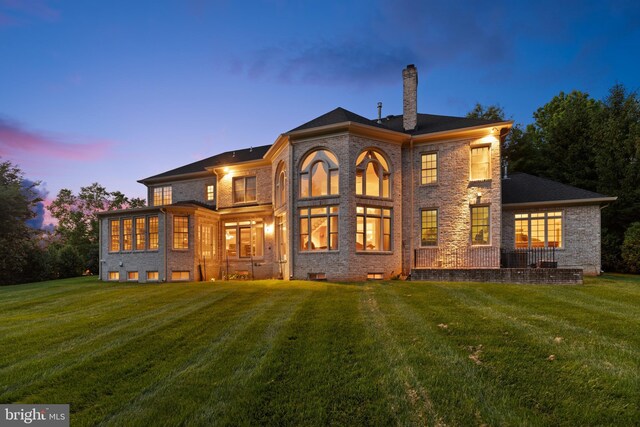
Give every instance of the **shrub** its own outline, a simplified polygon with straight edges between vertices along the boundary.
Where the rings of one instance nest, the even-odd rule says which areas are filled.
[[[622,255],[627,271],[634,273],[640,273],[640,222],[636,222],[631,224],[625,232],[622,248]]]

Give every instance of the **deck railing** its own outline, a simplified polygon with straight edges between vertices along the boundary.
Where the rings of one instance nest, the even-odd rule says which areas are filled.
[[[555,248],[551,247],[552,248],[533,248],[511,249],[501,249],[501,268],[556,268],[557,264],[555,256]]]
[[[414,250],[414,268],[451,269],[494,268],[556,268],[555,248],[500,249],[492,247],[470,247],[466,248],[418,248]]]
[[[498,268],[500,265],[500,249],[492,247],[469,247],[467,248],[449,248],[445,249],[437,248],[417,248],[414,252],[414,268],[468,269],[475,268]]]

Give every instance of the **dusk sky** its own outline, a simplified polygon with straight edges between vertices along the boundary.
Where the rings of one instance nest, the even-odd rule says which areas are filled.
[[[144,187],[135,181],[224,151],[273,143],[278,135],[339,106],[374,119],[378,100],[383,102],[383,115],[402,113],[402,67],[414,63],[419,71],[418,107],[424,113],[464,116],[476,103],[499,104],[516,123],[531,123],[533,112],[561,91],[581,90],[600,100],[617,81],[631,90],[640,89],[640,1],[567,1],[505,2],[363,1],[80,1],[0,0],[0,158],[18,164],[30,180],[42,180],[51,200],[62,187],[75,191],[95,181],[133,197],[146,197]]]

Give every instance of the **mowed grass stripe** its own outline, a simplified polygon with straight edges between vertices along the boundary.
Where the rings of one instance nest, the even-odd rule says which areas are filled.
[[[176,350],[180,343],[189,339],[188,335],[201,324],[193,321],[202,311],[215,305],[219,299],[228,298],[227,303],[216,306],[225,313],[225,321],[242,312],[241,308],[250,304],[258,292],[250,293],[242,292],[221,294],[219,298],[200,298],[200,293],[196,292],[178,309],[153,322],[141,322],[137,327],[114,334],[112,341],[101,342],[94,347],[80,348],[72,354],[62,357],[54,353],[48,357],[40,359],[35,366],[30,366],[29,372],[19,371],[11,376],[5,376],[9,381],[7,391],[0,395],[0,402],[23,400],[28,395],[35,394],[42,388],[46,389],[48,384],[67,377],[73,377],[79,372],[87,372],[91,378],[98,374],[90,367],[94,364],[101,366],[109,365],[109,361],[114,361],[112,368],[120,369],[119,361],[128,365],[129,360],[125,359],[125,355],[130,355],[135,358],[139,358],[141,354],[146,354],[147,349],[152,349],[164,343],[170,348]],[[151,359],[155,356],[163,357],[158,353],[150,352]],[[104,374],[108,375],[112,373],[112,369],[105,369]],[[218,312],[212,309],[209,314],[213,316]],[[32,351],[39,352],[39,347]],[[178,337],[179,343],[173,339]]]
[[[594,414],[598,423],[606,422],[624,412],[625,401],[617,398],[620,394],[632,400],[638,391],[632,387],[638,378],[637,361],[637,348],[626,343],[597,333],[578,323],[565,321],[560,314],[541,314],[538,310],[523,306],[512,305],[492,295],[516,292],[526,297],[526,289],[515,286],[510,288],[499,285],[434,285],[460,300],[464,308],[464,315],[446,330],[464,346],[469,346],[474,337],[482,349],[484,362],[500,375],[499,379],[515,393],[521,395],[523,402],[544,417],[551,416],[548,422],[557,423],[565,419],[581,420],[585,412],[578,409],[581,401],[595,399],[594,412],[583,418],[582,424],[594,423]],[[556,303],[549,301],[549,310],[556,312]],[[574,375],[577,370],[582,371],[583,375]],[[592,315],[588,314],[582,320],[590,319]],[[547,360],[552,354],[556,360]],[[556,336],[562,339],[556,343]],[[586,375],[590,380],[584,381]]]
[[[139,425],[156,425],[155,419],[162,419],[168,426],[181,424],[210,426],[221,418],[227,405],[235,399],[242,399],[245,394],[244,389],[259,368],[266,355],[272,348],[275,337],[310,293],[298,292],[293,299],[289,289],[272,289],[267,303],[253,309],[224,331],[224,335],[201,350],[162,381],[143,391],[139,397],[126,405],[124,409],[113,417],[106,420],[106,425],[119,425],[129,422]]]
[[[456,301],[450,301],[450,296],[433,287],[420,288],[420,284],[414,284],[375,287],[375,297],[389,327],[393,332],[394,340],[393,345],[404,352],[405,363],[414,367],[415,381],[429,393],[431,404],[437,414],[436,424],[449,425],[479,425],[483,424],[514,425],[521,421],[533,418],[513,396],[489,378],[484,368],[468,356],[475,355],[482,357],[482,342],[474,338],[464,339],[462,343],[450,340],[447,331],[457,323],[460,315],[464,316],[466,306]]]

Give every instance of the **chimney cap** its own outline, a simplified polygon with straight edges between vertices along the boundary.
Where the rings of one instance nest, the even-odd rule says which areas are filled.
[[[407,69],[411,68],[415,68],[415,64],[410,64],[406,67]]]

